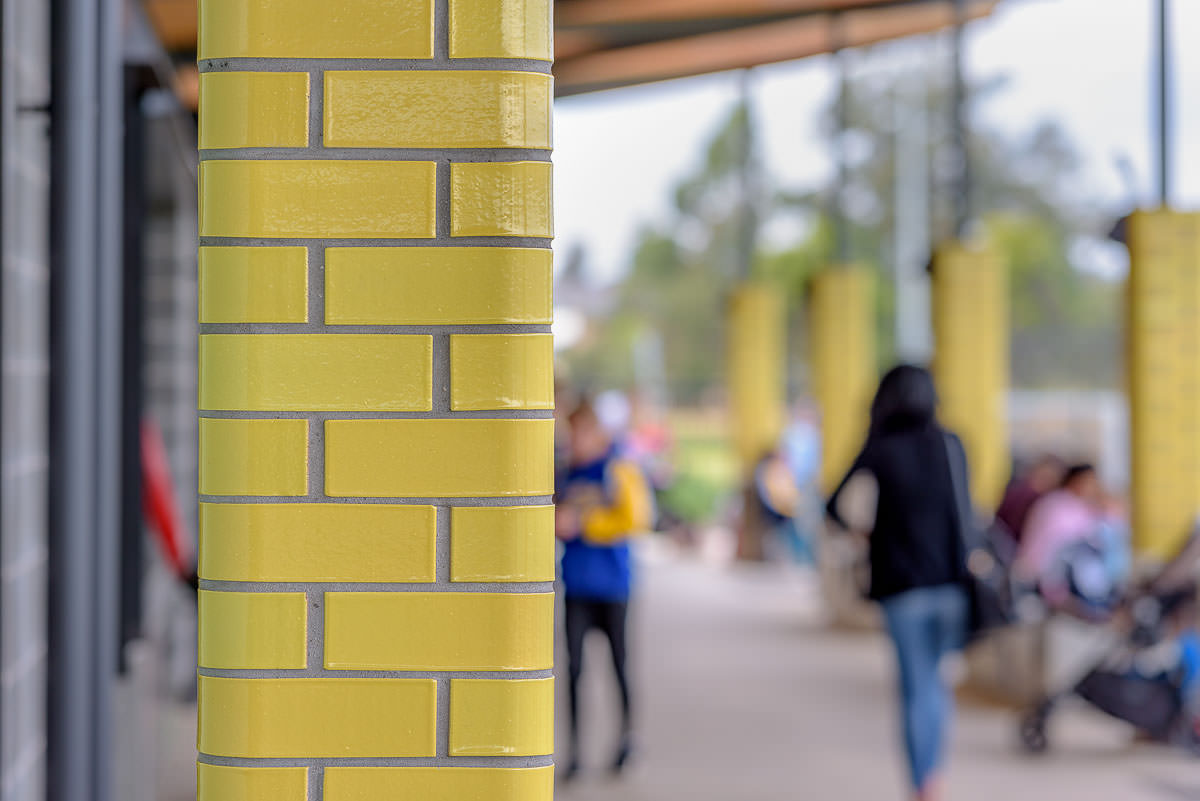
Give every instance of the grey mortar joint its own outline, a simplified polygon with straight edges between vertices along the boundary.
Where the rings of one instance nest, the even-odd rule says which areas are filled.
[[[450,58],[450,19],[449,0],[434,0],[433,7],[433,24],[432,28],[433,40],[433,62],[444,68],[452,68],[455,64]]]
[[[325,593],[323,589],[310,586],[305,590],[306,618],[306,667],[303,673],[309,676],[319,676],[325,674],[324,663],[325,637]],[[247,671],[238,671],[242,676],[246,675]]]
[[[553,410],[546,409],[452,412],[446,408],[422,412],[389,412],[369,411],[355,412],[349,411],[327,412],[257,411],[231,410],[204,410],[199,413],[202,419],[283,420],[309,420],[310,427],[332,420],[344,421],[367,420],[552,420]],[[435,390],[434,405],[438,406],[437,392]],[[447,394],[444,384],[441,390],[443,397]],[[435,368],[435,380],[438,373]]]
[[[425,680],[448,681],[453,679],[490,680],[540,680],[554,677],[552,669],[521,671],[470,671],[372,670],[343,670],[323,669],[310,672],[303,670],[263,669],[239,670],[203,668],[197,674],[204,677],[253,679],[264,680],[307,677],[330,678]]]
[[[414,325],[398,324],[367,324],[349,325],[310,323],[208,323],[200,325],[200,334],[283,334],[316,333],[426,335],[434,336],[459,334],[551,334],[551,325],[539,323]],[[310,314],[313,305],[310,298]]]
[[[307,493],[309,497],[320,500],[325,498],[325,419],[324,415],[313,415],[306,417],[308,425]]]
[[[549,767],[554,764],[550,755],[525,757],[515,756],[469,757],[389,757],[367,758],[249,758],[220,756],[201,753],[197,759],[200,763],[218,766],[259,768],[264,767],[314,767],[327,768],[350,767],[450,767],[505,768],[515,769]]]
[[[550,150],[534,148],[468,148],[444,149],[372,147],[368,148],[332,148],[312,144],[313,125],[322,126],[321,120],[313,121],[310,109],[309,134],[311,143],[306,147],[251,147],[208,149],[200,151],[202,161],[237,160],[318,160],[341,161],[433,162],[444,163],[490,163],[533,162],[552,163]],[[318,127],[318,132],[323,136],[323,131]]]
[[[347,504],[381,504],[435,506],[447,503],[450,499],[443,497],[394,497],[388,496],[366,497],[359,496],[351,497],[334,496],[323,498],[316,498],[309,496],[264,496],[202,494],[198,498],[203,503],[248,504],[293,504],[316,503]],[[552,504],[552,495],[452,498],[453,504],[458,507],[487,508],[505,508],[525,506],[543,506]]]
[[[392,593],[471,592],[499,594],[539,594],[553,591],[553,582],[366,582],[344,581],[273,582],[200,579],[200,589],[208,591],[227,591],[248,593],[301,592],[317,593],[315,602],[322,604],[322,617],[324,599],[320,596],[325,593],[386,592]]]
[[[437,60],[433,59],[342,58],[238,57],[201,59],[197,63],[199,73],[252,71],[259,72],[308,72],[313,70],[334,71],[499,71],[525,72],[552,75],[552,64],[547,61],[524,58],[465,58]]]
[[[449,758],[450,726],[450,720],[452,697],[451,683],[452,679],[448,677],[437,678],[436,689],[436,729],[435,752],[438,758]]]
[[[308,146],[304,150],[323,149],[324,103],[324,70],[317,68],[309,71],[309,89],[308,98],[309,102],[308,127]]]
[[[450,417],[454,419],[462,419],[462,413],[453,413],[451,407],[451,335],[440,332],[432,335],[432,408],[428,414],[432,417]]]
[[[396,247],[460,247],[552,249],[552,239],[548,237],[506,236],[487,237],[483,236],[445,237],[391,237],[361,238],[269,237],[202,236],[198,239],[201,246],[306,246],[317,241],[324,243],[327,248],[369,247],[373,248]]]
[[[325,248],[323,244],[318,243],[307,246],[307,313],[308,321],[302,326],[321,332],[325,332],[325,284],[324,280],[325,262]],[[205,333],[205,326],[201,325],[201,333]]]
[[[435,580],[437,584],[457,589],[463,585],[454,583],[451,578],[452,542],[452,507],[443,505],[436,508],[435,551],[436,558],[435,567]]]
[[[308,778],[307,801],[323,801],[324,797],[324,767],[320,766],[313,766],[308,768]]]

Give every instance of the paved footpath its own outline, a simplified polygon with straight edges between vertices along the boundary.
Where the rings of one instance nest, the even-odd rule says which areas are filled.
[[[903,801],[889,651],[878,635],[832,633],[820,623],[820,606],[811,577],[775,567],[720,566],[660,554],[643,560],[641,594],[633,611],[633,650],[641,749],[637,765],[617,781],[604,770],[616,731],[609,709],[613,692],[603,639],[589,639],[585,698],[594,726],[585,734],[583,775],[556,795],[559,801],[777,801],[814,799],[844,801]],[[998,710],[961,709],[954,738],[949,801],[1200,801],[1200,761],[1169,749],[1132,744],[1129,730],[1080,705],[1064,709],[1052,729],[1053,752],[1033,760],[1018,753],[1012,715]]]

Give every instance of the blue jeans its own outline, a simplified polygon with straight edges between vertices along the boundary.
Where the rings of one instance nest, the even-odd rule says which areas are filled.
[[[882,600],[882,605],[888,631],[895,646],[898,665],[903,730],[909,769],[914,788],[920,791],[942,764],[953,707],[953,698],[941,675],[940,664],[945,655],[962,647],[965,637],[967,618],[967,601],[965,591],[955,584],[913,589]]]

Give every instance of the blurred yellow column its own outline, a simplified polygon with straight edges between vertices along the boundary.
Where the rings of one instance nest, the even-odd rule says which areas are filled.
[[[745,477],[751,475],[758,460],[778,444],[786,419],[786,310],[782,291],[776,287],[759,283],[746,283],[734,289],[730,297],[728,315],[728,381],[734,442]]]
[[[872,273],[863,266],[849,265],[827,269],[813,279],[809,313],[811,360],[816,397],[821,411],[822,450],[821,487],[827,494],[833,491],[863,445],[868,428],[870,403],[878,378],[875,345],[874,283]]]
[[[1157,559],[1169,558],[1178,549],[1195,520],[1200,499],[1200,408],[1200,275],[1200,216],[1165,210],[1137,212],[1129,220],[1128,239],[1131,263],[1127,293],[1127,345],[1131,448],[1131,511],[1135,546],[1142,555]]]
[[[348,801],[389,798],[550,800],[553,787],[553,455],[550,0],[200,0],[200,382],[199,801]]]
[[[991,250],[950,242],[940,247],[935,255],[932,288],[932,308],[935,342],[933,372],[941,400],[941,421],[962,438],[971,465],[973,502],[982,510],[994,511],[1001,498],[1011,470],[1007,414],[1007,395],[1010,383],[1010,335],[1009,286],[1006,268]]]

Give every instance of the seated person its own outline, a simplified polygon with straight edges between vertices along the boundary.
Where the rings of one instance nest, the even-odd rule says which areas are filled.
[[[1016,543],[1021,541],[1031,509],[1045,494],[1060,486],[1063,478],[1064,466],[1056,456],[1044,455],[1031,465],[1028,470],[1017,476],[1007,487],[1002,501],[996,513],[996,518]]]
[[[797,517],[803,510],[805,499],[782,451],[776,448],[759,461],[754,474],[756,497],[764,515],[764,522],[772,535],[784,544],[798,562],[808,564],[815,561],[810,544],[798,525]]]
[[[1038,501],[1030,511],[1014,565],[1014,573],[1017,579],[1037,587],[1045,599],[1055,606],[1062,606],[1073,596],[1093,604],[1104,605],[1111,601],[1123,577],[1126,561],[1120,555],[1125,552],[1125,529],[1120,517],[1106,500],[1094,467],[1081,463],[1067,470],[1061,486]]]

